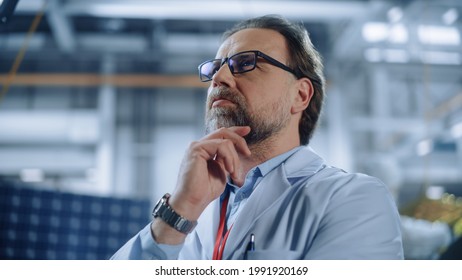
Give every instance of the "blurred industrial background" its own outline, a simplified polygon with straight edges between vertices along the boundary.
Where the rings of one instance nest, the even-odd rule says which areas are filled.
[[[0,27],[0,259],[88,259],[106,258],[149,221],[151,205],[166,192],[174,189],[180,160],[189,142],[204,135],[203,119],[207,85],[199,82],[196,72],[198,63],[215,56],[223,32],[238,20],[266,14],[279,14],[305,25],[315,45],[323,56],[328,84],[326,101],[320,125],[310,145],[331,164],[353,172],[364,172],[382,179],[390,188],[402,213],[406,259],[440,258],[462,232],[462,18],[462,2],[457,0],[401,0],[301,1],[137,0],[20,0],[12,17]]]

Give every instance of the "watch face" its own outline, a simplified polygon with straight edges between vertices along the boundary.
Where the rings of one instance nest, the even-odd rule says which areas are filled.
[[[167,200],[166,200],[163,196],[158,202],[154,208],[152,212],[152,214],[154,217],[158,217],[160,215],[158,215],[160,208],[164,205],[165,205]]]

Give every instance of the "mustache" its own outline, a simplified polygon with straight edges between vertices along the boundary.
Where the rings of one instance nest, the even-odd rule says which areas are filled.
[[[241,95],[233,90],[230,89],[225,87],[219,87],[221,88],[216,88],[214,89],[209,93],[207,105],[208,105],[208,108],[211,108],[213,102],[218,99],[225,99],[230,101],[236,104],[242,104],[242,99]]]

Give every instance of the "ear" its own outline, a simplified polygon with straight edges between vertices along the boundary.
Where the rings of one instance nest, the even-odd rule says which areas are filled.
[[[305,77],[304,77],[297,80],[297,87],[298,91],[291,108],[291,113],[294,114],[304,111],[307,108],[314,93],[314,88],[310,79]]]

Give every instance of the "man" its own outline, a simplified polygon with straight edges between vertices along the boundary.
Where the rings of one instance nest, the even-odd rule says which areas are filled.
[[[154,208],[154,221],[128,242],[114,255],[113,259],[396,259],[403,258],[398,214],[386,187],[377,179],[360,174],[350,174],[328,165],[307,146],[320,114],[324,91],[324,80],[320,56],[311,44],[306,30],[279,17],[266,16],[241,22],[224,34],[224,40],[215,58],[199,65],[200,79],[210,83],[206,108],[206,136],[190,145],[182,162],[176,188],[172,195],[165,195]]]

